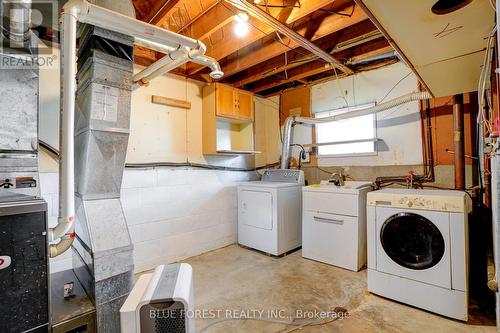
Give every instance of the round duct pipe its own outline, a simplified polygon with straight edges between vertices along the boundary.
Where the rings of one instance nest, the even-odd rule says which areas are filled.
[[[22,43],[28,40],[30,36],[31,14],[31,0],[21,0],[16,2],[8,1],[0,1],[0,8],[2,19],[2,26],[1,26],[4,36],[11,40],[18,43]]]
[[[438,0],[432,7],[432,12],[437,15],[445,15],[451,13],[464,7],[471,3],[474,0]]]

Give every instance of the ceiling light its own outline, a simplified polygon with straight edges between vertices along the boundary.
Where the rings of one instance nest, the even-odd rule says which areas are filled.
[[[249,30],[248,19],[249,19],[248,14],[244,13],[239,13],[235,15],[235,19],[236,23],[234,26],[234,33],[239,37],[244,37],[248,34]]]
[[[438,0],[432,7],[432,12],[437,15],[445,15],[460,9],[471,3],[474,0]]]

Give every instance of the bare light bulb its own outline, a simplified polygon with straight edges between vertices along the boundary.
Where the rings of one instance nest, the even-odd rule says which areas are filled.
[[[234,26],[234,32],[236,36],[240,37],[244,37],[248,34],[249,30],[248,20],[249,18],[247,14],[245,13],[239,13],[235,15],[235,19],[236,23]]]

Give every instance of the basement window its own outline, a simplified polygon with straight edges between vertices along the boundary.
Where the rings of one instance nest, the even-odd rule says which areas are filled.
[[[334,157],[372,155],[376,153],[376,114],[370,114],[362,116],[340,120],[322,124],[316,124],[316,142],[318,145],[318,155],[323,157],[327,156]],[[323,118],[349,112],[365,109],[375,105],[373,103],[314,113],[316,118]]]

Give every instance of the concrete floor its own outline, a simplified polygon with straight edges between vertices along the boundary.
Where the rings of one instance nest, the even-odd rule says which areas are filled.
[[[231,317],[247,317],[268,318],[268,309],[279,320],[289,321],[295,318],[298,310],[309,310],[328,311],[340,306],[347,309],[350,314],[350,318],[333,321],[324,325],[308,326],[292,332],[357,332],[432,333],[455,332],[453,333],[497,332],[492,320],[484,321],[475,316],[467,324],[439,316],[391,301],[366,292],[366,270],[357,273],[301,258],[300,250],[281,258],[269,257],[261,253],[234,245],[185,260],[192,265],[194,273],[194,285],[195,309],[213,310],[200,316],[210,317],[217,314],[219,319],[208,318],[195,320],[197,333],[208,325],[227,317],[227,310],[231,310]],[[237,320],[233,321],[223,321],[204,330],[203,333],[226,332],[291,332],[295,326],[251,320]],[[261,315],[256,310],[264,311]]]

